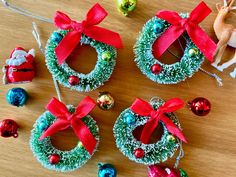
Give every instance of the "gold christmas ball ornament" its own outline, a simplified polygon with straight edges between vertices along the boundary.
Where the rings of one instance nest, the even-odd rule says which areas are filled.
[[[129,12],[133,11],[136,7],[137,3],[137,0],[117,0],[117,2],[118,10],[124,14],[126,16],[127,16]]]
[[[114,100],[110,93],[108,92],[101,92],[99,96],[98,95],[97,103],[99,107],[100,108],[104,110],[108,110],[112,108],[114,105]]]
[[[167,137],[167,141],[170,142],[175,142],[176,140],[176,138],[172,135],[168,135]]]
[[[195,48],[191,48],[190,50],[189,48],[188,54],[190,57],[194,57],[198,55],[198,50]]]

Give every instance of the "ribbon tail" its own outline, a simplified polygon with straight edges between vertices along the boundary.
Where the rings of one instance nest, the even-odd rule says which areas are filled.
[[[91,155],[92,155],[96,146],[97,142],[97,141],[92,134],[89,129],[84,123],[82,120],[76,118],[72,120],[71,124],[74,131],[77,136],[82,143],[84,147],[89,153]]]
[[[190,23],[190,24],[186,26],[186,30],[187,30],[189,36],[193,42],[200,50],[209,61],[212,62],[214,61],[214,55],[217,47],[214,41],[207,35],[205,31],[204,31],[198,26],[194,24]]]
[[[170,26],[163,34],[159,36],[159,37],[154,43],[152,49],[153,47],[153,53],[155,57],[156,58],[158,59],[172,44],[176,41],[185,30],[185,29],[179,26]]]
[[[41,140],[48,136],[50,136],[58,132],[59,131],[63,130],[69,127],[67,126],[70,126],[70,123],[66,120],[61,119],[57,119],[44,133],[40,136],[39,140]]]
[[[157,119],[152,120],[154,121],[148,121],[145,125],[142,131],[141,138],[140,136],[140,141],[145,144],[148,144],[151,136],[155,129],[158,125],[159,120]]]
[[[66,106],[61,102],[57,99],[53,97],[46,106],[46,109],[53,115],[58,118],[65,119],[66,119],[66,116],[69,115],[70,115],[70,114]]]
[[[84,98],[79,104],[76,109],[76,110],[74,114],[77,116],[82,118],[89,114],[89,112],[91,112],[94,108],[96,105],[95,101],[91,98],[88,96]]]
[[[151,112],[152,110],[153,112],[153,109],[151,105],[147,102],[141,99],[137,98],[133,103],[130,108],[133,112],[142,116],[150,116]]]
[[[85,29],[83,33],[87,36],[88,36],[93,39],[106,44],[109,45],[110,45],[116,48],[123,48],[123,44],[120,35],[118,33],[108,30],[107,29],[96,26],[90,26],[89,28]]]
[[[181,130],[178,128],[176,126],[169,118],[164,115],[162,115],[161,118],[161,120],[165,125],[167,129],[172,135],[176,136],[181,140],[186,143],[187,143],[187,141]]]
[[[58,60],[58,62],[60,65],[68,58],[72,51],[73,51],[80,41],[81,37],[81,33],[77,31],[72,31],[68,32],[55,49],[55,53]]]

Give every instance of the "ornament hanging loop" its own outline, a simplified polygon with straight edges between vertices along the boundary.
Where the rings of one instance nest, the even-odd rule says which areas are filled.
[[[9,3],[8,0],[2,0],[3,5],[7,8],[15,12],[29,17],[42,21],[50,23],[54,23],[53,22],[51,19],[40,16],[33,13],[29,11],[22,8],[21,8]]]

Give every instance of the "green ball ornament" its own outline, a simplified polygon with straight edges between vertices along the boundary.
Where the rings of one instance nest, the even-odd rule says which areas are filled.
[[[190,57],[194,57],[198,55],[198,50],[195,48],[191,48],[190,50],[189,48],[188,54]]]
[[[117,0],[117,2],[118,10],[124,14],[126,16],[132,11],[136,8],[137,4],[137,0]]]
[[[102,55],[102,59],[105,61],[110,61],[112,56],[111,57],[111,53],[107,51],[105,52],[103,52]]]

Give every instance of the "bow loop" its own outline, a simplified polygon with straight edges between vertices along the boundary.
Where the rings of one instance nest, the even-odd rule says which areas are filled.
[[[172,44],[186,31],[192,41],[206,57],[210,62],[213,62],[214,54],[216,50],[216,45],[212,39],[197,25],[201,22],[211,13],[211,9],[203,2],[202,2],[190,13],[189,18],[181,18],[177,12],[169,11],[161,11],[156,14],[157,17],[162,19],[168,22],[171,26],[154,42],[153,46],[154,56],[158,59],[169,47]]]
[[[167,101],[162,105],[160,109],[163,110],[164,113],[167,113],[176,111],[183,107],[185,104],[181,99],[177,98],[173,98]]]
[[[68,17],[65,13],[58,11],[55,13],[54,20],[54,22],[55,26],[59,28],[64,30],[68,30],[72,29],[72,21],[69,16]]]
[[[96,104],[94,100],[88,96],[84,98],[78,105],[76,109],[74,114],[80,118],[80,117],[84,117],[90,113],[88,112],[90,112],[95,108]]]
[[[39,141],[48,136],[50,136],[58,132],[66,129],[71,126],[79,139],[82,143],[85,148],[89,153],[91,156],[96,146],[97,142],[97,141],[92,134],[87,126],[81,119],[82,118],[89,114],[95,106],[96,104],[90,97],[86,97],[85,99],[81,101],[81,102],[76,109],[75,112],[71,114],[68,110],[66,106],[61,102],[55,98],[52,98],[46,107],[50,113],[56,117],[58,119],[40,136]]]
[[[54,116],[60,119],[66,119],[71,115],[66,106],[61,102],[55,98],[53,97],[46,106],[45,108]]]
[[[190,20],[191,21],[196,24],[198,24],[202,22],[212,11],[206,4],[206,3],[202,1],[198,6],[194,9],[193,10],[190,14],[189,18]]]
[[[102,22],[104,19],[108,14],[102,6],[100,6],[97,2],[88,12],[86,18],[87,24],[93,26],[91,25],[96,25]]]
[[[156,112],[155,111],[149,103],[139,98],[137,98],[133,103],[130,108],[131,108],[132,111],[142,116],[151,116],[149,115],[153,112],[152,111]]]
[[[184,102],[178,98],[174,98],[167,101],[161,106],[156,110],[153,109],[151,105],[147,102],[143,100],[139,99],[136,99],[130,108],[133,112],[142,116],[147,116],[151,117],[147,120],[147,122],[144,126],[140,139],[144,144],[148,144],[150,138],[155,129],[158,125],[159,121],[160,121],[166,126],[167,130],[175,136],[176,136],[180,139],[185,142],[187,142],[182,132],[166,115],[166,113],[170,113],[179,109],[184,106]]]

